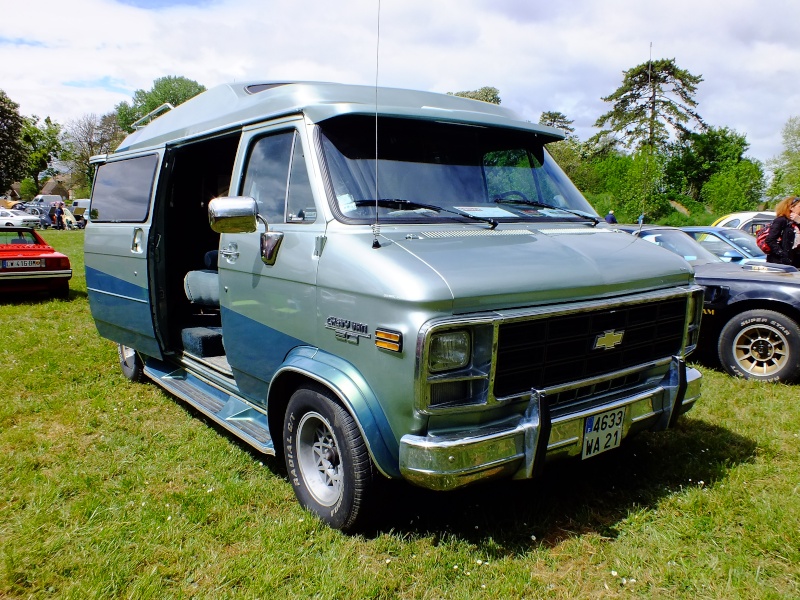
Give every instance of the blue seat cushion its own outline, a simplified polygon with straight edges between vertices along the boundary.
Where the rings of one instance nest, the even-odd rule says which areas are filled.
[[[219,293],[219,276],[217,271],[211,270],[194,270],[187,273],[184,279],[184,289],[187,297],[191,303],[212,307],[219,307],[220,302]]]

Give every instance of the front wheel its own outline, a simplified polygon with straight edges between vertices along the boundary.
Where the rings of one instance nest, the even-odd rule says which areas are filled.
[[[365,518],[368,502],[373,492],[374,466],[354,419],[323,387],[311,386],[298,389],[290,399],[284,421],[283,442],[288,477],[301,505],[318,516],[332,528],[348,531],[357,527]]]
[[[118,343],[118,352],[121,368],[123,373],[126,378],[133,382],[141,382],[144,378],[144,366],[140,355],[134,349]]]
[[[722,329],[718,345],[718,355],[723,368],[731,375],[758,380],[788,382],[795,381],[800,375],[800,328],[794,320],[778,312],[766,310],[749,310],[733,317]]]

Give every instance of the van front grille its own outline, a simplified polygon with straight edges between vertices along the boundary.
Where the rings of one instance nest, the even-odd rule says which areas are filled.
[[[553,316],[502,324],[499,329],[498,348],[494,388],[494,395],[499,398],[524,393],[532,389],[543,389],[599,376],[656,360],[668,358],[680,352],[684,334],[686,315],[686,298],[675,298],[654,302]]]

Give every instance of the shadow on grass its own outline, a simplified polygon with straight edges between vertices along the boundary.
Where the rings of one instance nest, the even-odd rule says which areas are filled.
[[[532,481],[495,480],[448,492],[437,492],[416,487],[402,481],[382,481],[372,505],[370,523],[358,533],[369,539],[390,532],[397,535],[433,537],[435,544],[454,538],[474,543],[488,559],[522,555],[537,546],[552,547],[571,537],[593,533],[610,538],[617,537],[617,523],[626,518],[631,511],[654,509],[662,499],[687,487],[712,487],[725,479],[732,466],[752,461],[756,450],[756,442],[714,424],[685,417],[680,418],[676,427],[664,432],[644,433],[624,442],[620,448],[585,461],[570,459],[548,463],[542,476]],[[190,412],[201,418],[240,448],[261,460],[277,476],[285,478],[285,469],[274,456],[266,457],[183,402],[175,400]]]
[[[371,537],[390,531],[404,535],[433,535],[435,542],[451,536],[474,543],[489,559],[524,554],[536,546],[551,547],[571,537],[591,533],[611,538],[617,537],[616,525],[632,511],[653,508],[666,496],[687,487],[712,486],[725,479],[732,465],[752,461],[756,448],[755,442],[716,425],[683,417],[675,428],[665,432],[642,434],[623,444],[621,448],[586,461],[570,460],[549,463],[542,477],[532,481],[496,481],[450,492],[433,492],[394,482],[387,484],[375,509],[380,519],[365,535]]]
[[[0,300],[0,306],[10,305],[35,304],[44,304],[54,300],[64,302],[70,302],[88,298],[86,291],[70,289],[68,297],[61,297],[49,291],[41,291],[19,292],[3,291]]]

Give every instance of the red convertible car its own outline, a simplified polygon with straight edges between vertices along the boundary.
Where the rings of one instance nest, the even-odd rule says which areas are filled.
[[[33,228],[19,227],[0,227],[0,294],[5,295],[10,292],[37,291],[46,291],[65,298],[69,295],[69,280],[73,274],[68,256],[55,251]]]

